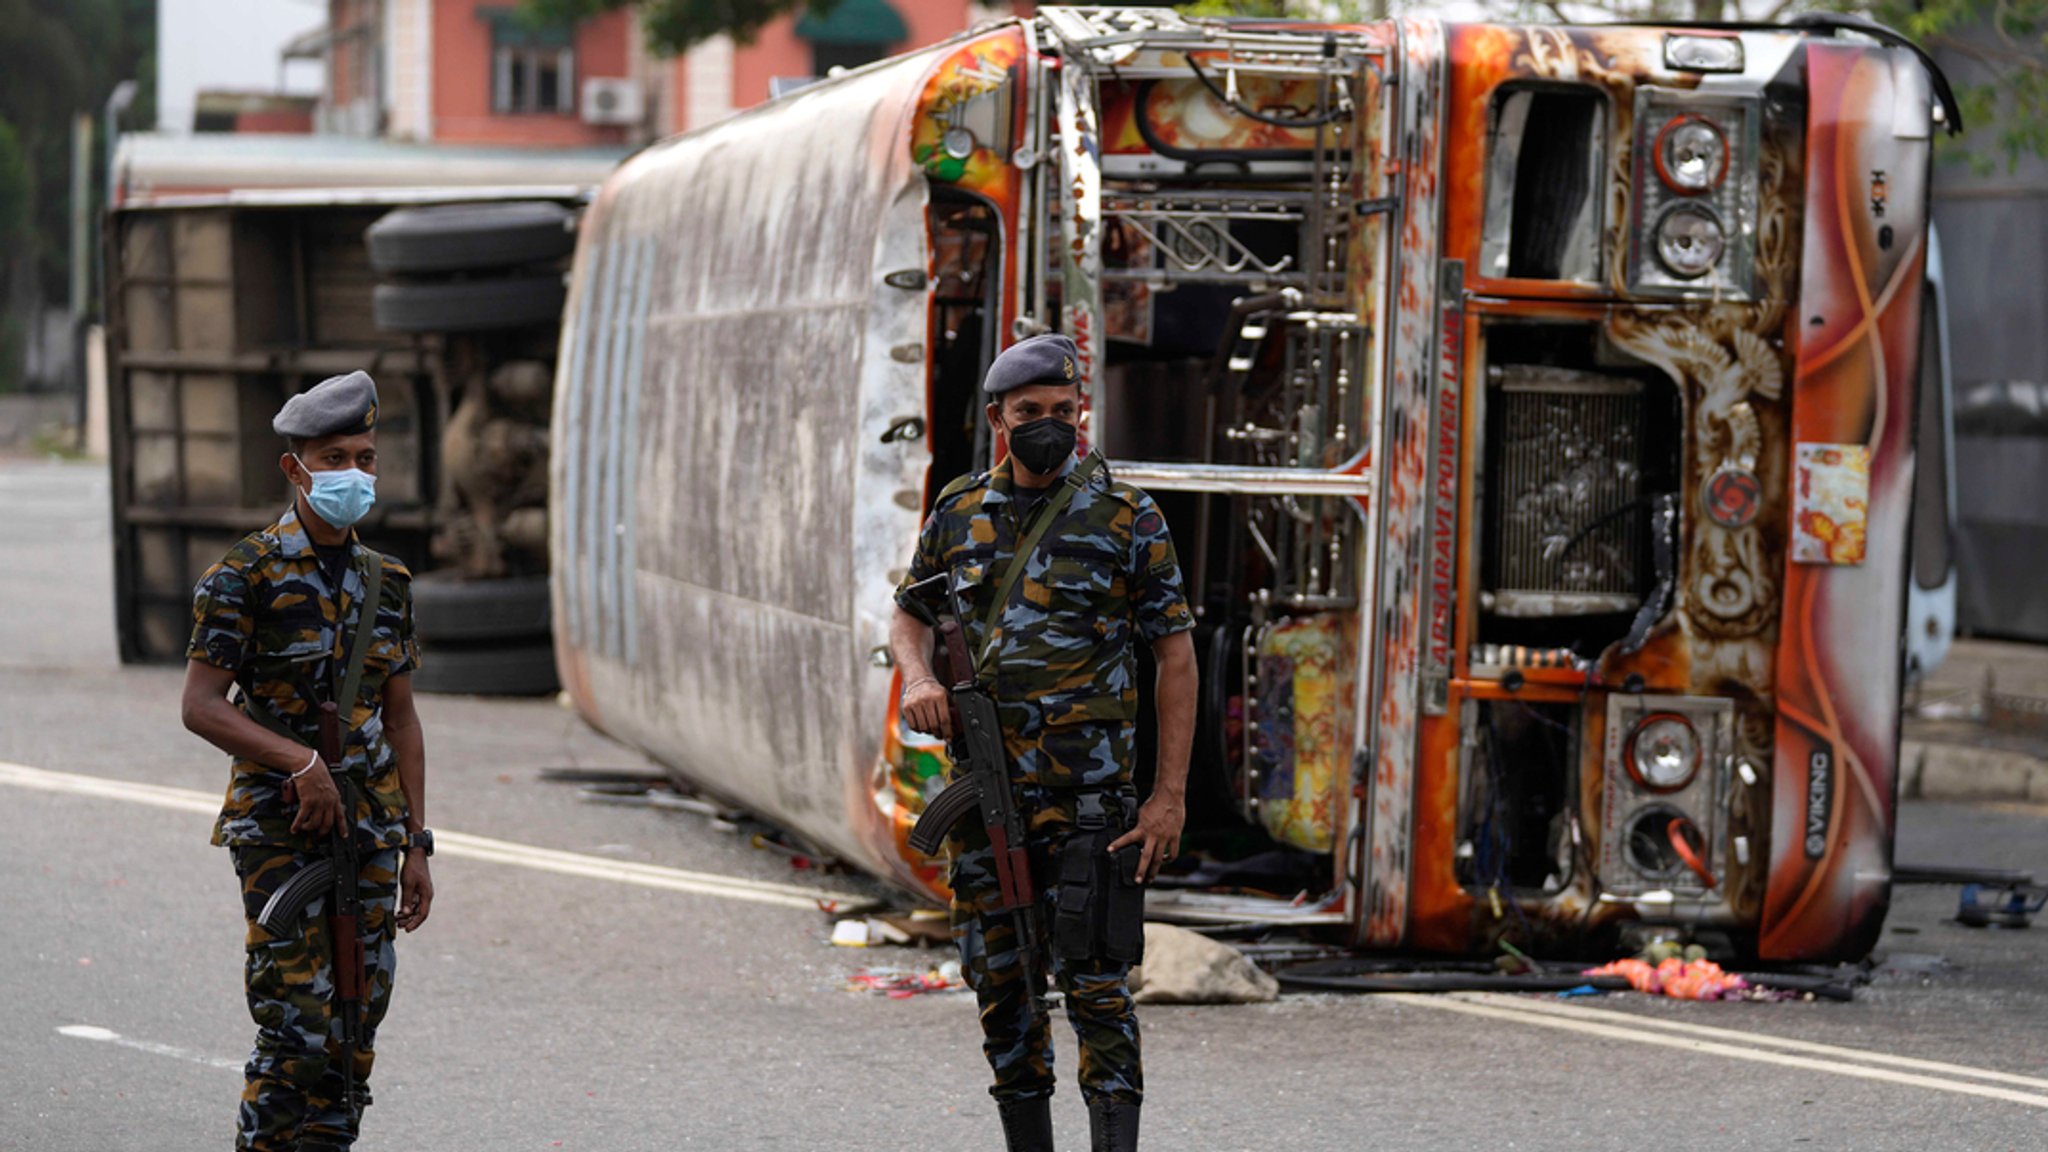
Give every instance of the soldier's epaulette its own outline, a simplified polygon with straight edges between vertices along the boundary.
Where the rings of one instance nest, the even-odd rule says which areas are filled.
[[[1141,508],[1149,498],[1143,490],[1125,482],[1112,480],[1107,486],[1106,491],[1109,496],[1124,503],[1135,510]]]
[[[281,548],[281,541],[266,528],[249,533],[231,547],[221,560],[223,566],[244,570],[256,567]]]
[[[933,511],[936,512],[950,500],[988,482],[990,473],[980,472],[963,475],[954,479],[943,488],[933,502]]]

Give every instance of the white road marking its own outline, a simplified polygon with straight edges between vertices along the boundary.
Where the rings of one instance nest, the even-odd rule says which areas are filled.
[[[1640,1015],[1585,1006],[1521,999],[1497,993],[1457,994],[1459,999],[1567,1018],[1591,1018],[1740,1043],[1755,1044],[1949,1076],[1970,1078],[2048,1090],[2048,1079],[1873,1051]]]
[[[160,1043],[129,1038],[106,1028],[89,1025],[67,1025],[55,1029],[61,1035],[84,1040],[108,1043],[152,1054],[169,1057],[231,1071],[243,1071],[244,1065],[240,1062]]]
[[[858,895],[612,859],[533,846],[454,831],[436,830],[436,853],[578,877],[747,902],[814,911],[824,905],[848,905],[863,901]],[[127,802],[212,816],[220,810],[221,798],[193,790],[41,769],[0,761],[0,785]]]
[[[1768,1050],[1752,1046],[1672,1035],[1579,1018],[1577,1009],[1564,1014],[1531,1011],[1519,1004],[1512,1008],[1459,995],[1437,997],[1411,993],[1395,993],[1382,996],[1404,1004],[1598,1037],[1818,1072],[1988,1098],[2048,1109],[2048,1095],[2022,1092],[2008,1088]],[[1767,1038],[1737,1033],[1743,1041],[1753,1043]],[[1631,1025],[1642,1023],[1640,1018],[1628,1016]]]

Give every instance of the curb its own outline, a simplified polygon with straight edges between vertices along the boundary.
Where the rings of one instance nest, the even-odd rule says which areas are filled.
[[[1936,800],[2002,800],[2048,804],[2048,761],[2022,752],[1960,744],[1907,740],[1902,741],[1900,756],[1905,797]]]

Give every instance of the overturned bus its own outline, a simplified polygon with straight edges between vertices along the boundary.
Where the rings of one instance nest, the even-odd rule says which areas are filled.
[[[1959,116],[1941,78],[1913,47],[1876,27],[1449,26],[1427,17],[1349,26],[1184,18],[1164,9],[1048,9],[824,82],[630,158],[596,196],[579,235],[555,395],[551,526],[558,668],[581,715],[702,787],[914,892],[941,894],[939,866],[906,848],[909,825],[947,773],[943,746],[899,724],[887,639],[892,596],[930,501],[951,478],[990,463],[978,381],[999,348],[1038,331],[1065,331],[1082,349],[1087,439],[1166,512],[1196,605],[1203,690],[1190,787],[1189,856],[1151,894],[1152,917],[1328,927],[1369,948],[1472,953],[1505,938],[1549,948],[1591,947],[1642,928],[1698,935],[1770,960],[1861,956],[1874,942],[1888,904],[1923,320],[1930,134]]]

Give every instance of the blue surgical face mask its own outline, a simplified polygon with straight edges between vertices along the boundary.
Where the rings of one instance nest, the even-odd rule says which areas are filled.
[[[305,493],[313,510],[322,520],[337,528],[348,528],[365,516],[375,503],[375,476],[356,468],[316,472],[306,467],[302,459],[293,456],[312,479],[312,488]]]

